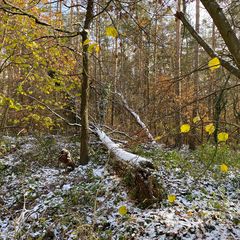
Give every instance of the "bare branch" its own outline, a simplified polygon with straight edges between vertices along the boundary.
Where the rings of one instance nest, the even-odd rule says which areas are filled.
[[[62,120],[70,126],[74,126],[81,127],[81,125],[77,123],[71,123],[66,120],[66,119],[56,112],[46,104],[39,100],[33,96],[28,94],[25,94],[25,96],[26,96],[33,100],[37,102],[41,105],[45,107],[56,116]]]
[[[210,56],[213,58],[214,57],[218,57],[221,62],[221,65],[238,78],[240,79],[240,69],[239,69],[228,62],[220,57],[219,56],[202,38],[194,29],[190,24],[185,17],[184,13],[180,12],[178,12],[174,15],[181,20],[184,25],[195,39],[204,49],[208,54]]]

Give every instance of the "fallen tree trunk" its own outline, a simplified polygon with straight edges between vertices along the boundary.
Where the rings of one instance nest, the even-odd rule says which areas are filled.
[[[99,138],[107,149],[108,149],[112,157],[110,162],[117,174],[122,177],[127,186],[129,190],[130,197],[135,200],[143,206],[148,206],[153,203],[162,200],[165,195],[165,190],[153,174],[154,166],[151,160],[126,151],[124,149],[120,148],[118,144],[114,143],[104,132],[97,128],[96,127],[95,131]]]
[[[154,166],[151,160],[139,156],[128,152],[119,147],[119,145],[113,142],[104,132],[99,129],[92,123],[90,123],[90,131],[97,135],[104,145],[109,151],[113,157],[111,161],[113,167],[117,174],[123,177],[124,181],[129,189],[130,197],[137,201],[142,207],[148,206],[155,202],[160,201],[166,196],[166,192],[162,185],[159,182],[157,178],[153,174]],[[47,107],[47,109],[55,115],[60,118],[70,126],[76,126],[80,127],[82,125],[75,123],[73,124],[64,119],[63,117],[54,111],[48,106],[37,99],[35,97],[31,96],[32,99]]]
[[[149,130],[145,124],[140,118],[140,117],[134,110],[130,108],[126,100],[122,94],[118,93],[116,93],[120,98],[122,102],[124,107],[133,117],[138,125],[142,128],[146,135],[148,139],[149,140],[153,143],[155,143],[155,141],[152,135]]]

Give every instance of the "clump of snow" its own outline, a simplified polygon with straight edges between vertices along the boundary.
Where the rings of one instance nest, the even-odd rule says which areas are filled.
[[[62,187],[63,192],[64,191],[67,191],[71,189],[71,184],[64,184]]]

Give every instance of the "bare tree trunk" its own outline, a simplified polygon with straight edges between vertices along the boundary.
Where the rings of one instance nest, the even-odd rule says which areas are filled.
[[[73,30],[73,14],[74,16],[73,7],[73,0],[71,0],[71,4],[70,17],[70,22],[71,30]]]
[[[212,47],[213,51],[215,51],[216,45],[216,27],[213,21],[212,26]],[[208,100],[208,112],[210,119],[213,117],[213,96],[210,96]],[[212,81],[210,81],[209,86],[209,91],[210,93],[213,92],[213,85]],[[216,75],[217,74],[213,71],[212,70],[211,75],[212,79],[215,79]]]
[[[222,37],[225,42],[237,65],[240,70],[240,41],[237,37],[231,26],[231,25],[223,12],[222,8],[219,5],[215,0],[210,1],[208,0],[201,0],[202,3],[212,18]]]
[[[201,37],[193,28],[187,20],[182,12],[177,12],[175,15],[177,18],[181,20],[184,25],[199,44],[202,46],[209,56],[213,57],[211,58],[217,57],[220,59],[221,63],[221,65],[238,78],[240,78],[240,69],[236,67],[232,64],[220,57]]]
[[[194,93],[196,101],[194,104],[193,109],[193,117],[197,116],[198,115],[199,107],[198,97],[199,85],[199,74],[197,70],[194,75]],[[196,0],[196,12],[195,21],[196,19],[195,28],[196,32],[199,33],[200,19],[200,0]],[[197,41],[195,44],[194,68],[197,69],[198,69],[199,63],[199,46]],[[193,136],[193,137],[189,143],[191,149],[194,149],[196,144],[196,130],[194,127],[192,132]]]
[[[82,83],[81,102],[81,139],[80,160],[80,164],[84,165],[88,163],[89,159],[89,151],[88,147],[89,143],[89,135],[88,131],[89,127],[88,115],[89,101],[89,69],[88,44],[83,44],[83,54],[82,58],[83,64]],[[84,24],[84,28],[81,35],[82,35],[82,43],[84,43],[88,38],[88,33],[93,17],[93,0],[88,0],[87,5],[87,10]]]
[[[157,85],[156,84],[157,76],[157,37],[158,19],[158,1],[156,1],[155,6],[156,11],[155,13],[156,15],[154,23],[154,38],[153,55],[153,86]],[[154,86],[154,88],[150,90],[152,90],[153,100],[153,115],[155,118],[155,116],[157,112],[156,94],[156,89]],[[153,124],[152,128],[154,129],[154,135],[158,134],[157,133],[157,130],[156,121],[154,121]]]
[[[194,107],[194,115],[196,115],[198,111],[198,101],[199,79],[199,73],[197,70],[194,75],[194,91],[196,99],[196,103]],[[195,29],[197,33],[199,33],[200,19],[200,0],[196,0],[196,22]],[[199,46],[197,42],[195,44],[195,60],[194,64],[195,69],[198,69],[199,63]]]
[[[176,64],[175,68],[176,70],[175,75],[177,78],[178,79],[180,77],[181,73],[181,21],[178,19],[176,19],[176,51],[175,55],[176,59],[175,65]],[[177,108],[176,113],[176,122],[177,132],[181,124],[181,105],[180,101],[181,95],[181,82],[179,81],[177,81],[176,86],[175,93],[176,91],[176,96],[178,97],[179,101],[178,105],[175,107]],[[176,140],[176,144],[177,146],[181,146],[182,144],[182,138],[181,134],[177,133]],[[181,0],[178,0],[177,3],[177,11],[181,11]]]
[[[118,40],[116,37],[115,42],[114,56],[115,60],[114,72],[113,89],[113,94],[114,92],[113,96],[112,107],[111,124],[112,126],[114,125],[115,111],[115,96],[117,88],[118,69]]]

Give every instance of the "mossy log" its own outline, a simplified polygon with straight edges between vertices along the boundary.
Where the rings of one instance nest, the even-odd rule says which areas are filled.
[[[111,159],[110,163],[117,174],[122,177],[125,183],[128,188],[130,197],[138,202],[141,206],[148,206],[163,199],[165,195],[165,191],[162,185],[159,181],[154,174],[155,169],[153,164],[151,160],[142,157],[128,152],[119,147],[119,145],[114,143],[102,130],[96,129],[96,133],[104,145],[109,151],[111,155]]]

